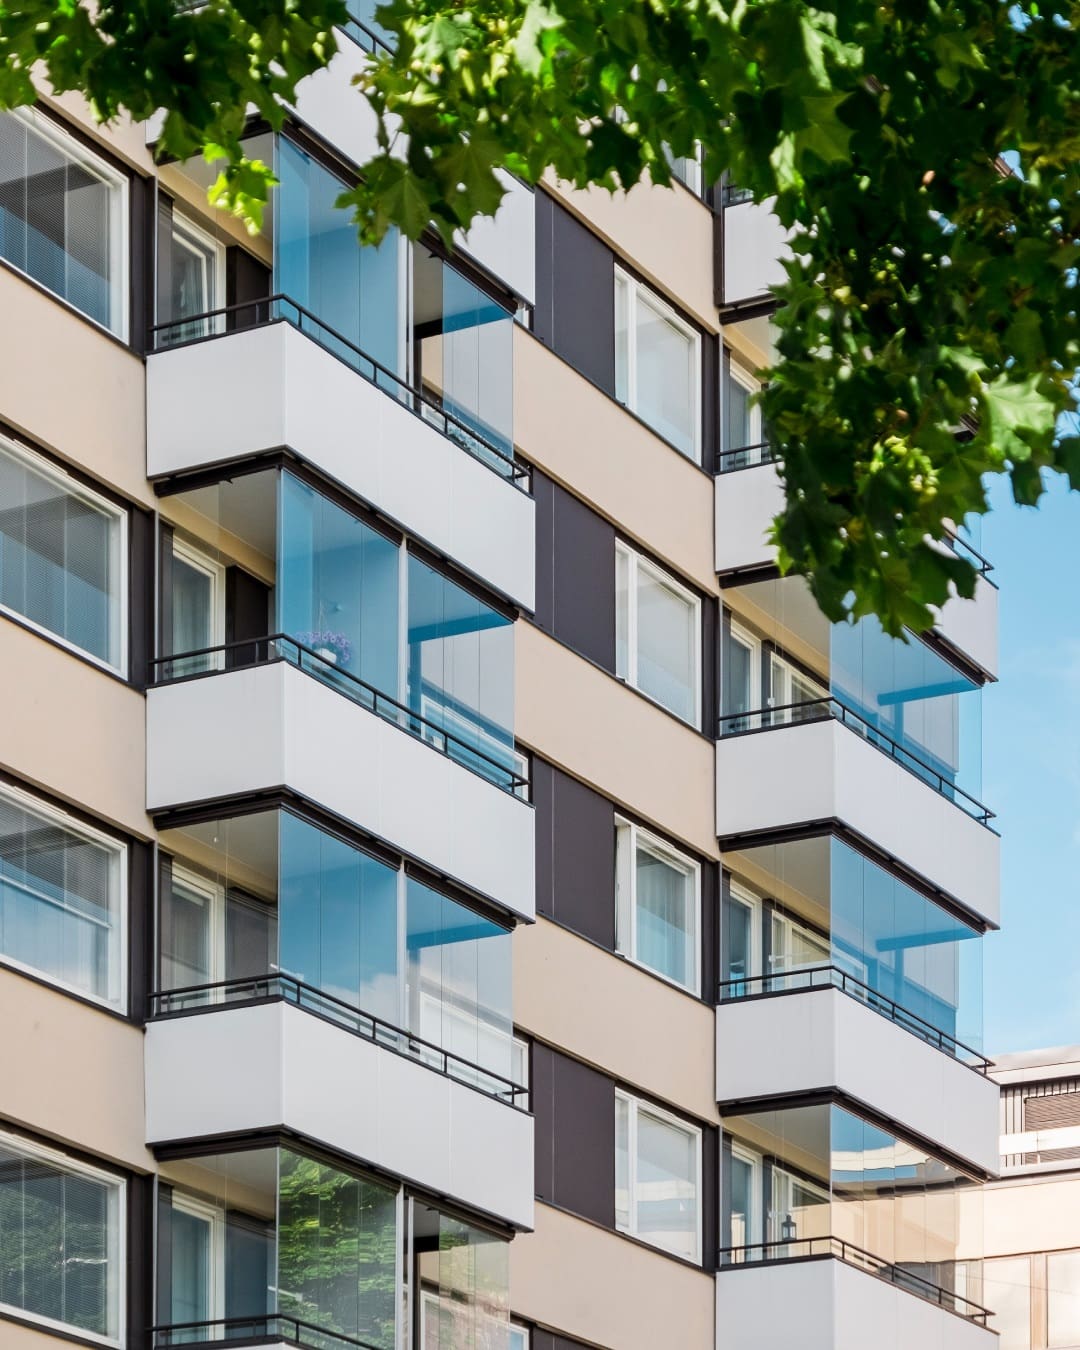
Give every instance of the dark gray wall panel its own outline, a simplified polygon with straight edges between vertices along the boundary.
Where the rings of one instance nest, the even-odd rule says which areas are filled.
[[[552,874],[555,920],[613,952],[615,943],[615,861],[614,807],[611,802],[582,783],[556,770],[553,777],[552,814],[553,829]]]
[[[615,352],[614,335],[614,254],[595,235],[543,192],[537,190],[537,300],[534,315],[534,332],[565,360],[608,393],[614,395]]]
[[[613,1229],[614,1225],[614,1080],[596,1070],[539,1043],[534,1043],[532,1067],[532,1101],[535,1123],[535,1181],[537,1198]]]

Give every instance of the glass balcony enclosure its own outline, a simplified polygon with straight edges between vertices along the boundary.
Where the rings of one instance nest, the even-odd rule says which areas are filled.
[[[831,625],[821,614],[802,579],[791,577],[750,583],[739,588],[738,612],[725,611],[721,666],[721,735],[738,734],[832,717],[877,746],[977,819],[987,822],[992,816],[979,801],[982,773],[981,685],[926,642],[909,635],[908,640],[889,638],[874,617]]]
[[[159,683],[264,661],[285,659],[508,791],[521,792],[525,784],[513,738],[513,620],[392,536],[345,508],[293,473],[275,468],[178,495],[200,529],[199,537],[167,532],[164,551],[161,628],[163,652],[155,667]],[[220,539],[223,547],[208,548],[205,537]]]
[[[724,1121],[721,1267],[799,1258],[834,1256],[858,1266],[981,1323],[986,1311],[965,1298],[971,1266],[982,1248],[982,1213],[979,1183],[923,1147],[886,1130],[837,1105],[829,1103],[742,1115]]]
[[[154,1348],[210,1344],[296,1344],[311,1350],[403,1350],[407,1345],[432,1350],[470,1346],[509,1350],[509,1243],[500,1236],[440,1210],[401,1187],[283,1146],[188,1159],[171,1164],[157,1186],[157,1303]]]
[[[287,810],[273,810],[166,830],[160,836],[158,963],[154,1013],[164,1015],[211,1009],[272,997],[283,999],[510,1103],[527,1106],[527,1092],[514,1086],[511,998],[511,929],[381,858]]]
[[[774,458],[758,400],[762,387],[761,373],[776,359],[776,327],[770,316],[759,316],[724,325],[723,364],[721,386],[721,446],[717,469],[723,473],[770,463]]]
[[[523,474],[513,461],[513,300],[493,286],[486,290],[462,270],[422,243],[412,246],[392,230],[378,248],[359,246],[351,214],[335,204],[348,186],[347,170],[336,172],[286,136],[259,135],[244,143],[249,154],[272,166],[279,180],[254,253],[202,231],[203,258],[193,257],[191,222],[170,205],[159,214],[156,345],[157,349],[279,320],[293,324],[366,379],[403,403],[501,474],[517,481]],[[204,185],[214,177],[213,167],[191,162],[171,168],[179,186]],[[357,19],[374,32],[368,6]],[[169,280],[184,276],[183,288]]]
[[[826,835],[745,849],[724,859],[733,872],[725,884],[722,927],[723,972],[720,993],[723,1000],[800,991],[831,984],[864,1002],[937,1047],[976,1066],[982,1067],[982,948],[981,933],[837,837]]]

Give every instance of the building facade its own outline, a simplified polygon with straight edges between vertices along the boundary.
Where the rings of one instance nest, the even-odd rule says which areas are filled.
[[[997,1056],[993,1075],[1001,1089],[1001,1177],[986,1187],[984,1198],[985,1239],[982,1299],[995,1310],[991,1325],[998,1331],[1001,1350],[1069,1350],[1080,1345],[1080,1047]]]
[[[780,485],[753,395],[772,345],[769,292],[785,243],[766,209],[702,182],[699,164],[677,162],[678,183],[619,196],[510,182],[505,205],[449,255],[433,239],[361,250],[334,200],[373,144],[350,80],[379,36],[357,21],[330,68],[306,82],[280,135],[252,124],[249,145],[280,181],[261,237],[206,208],[207,166],[154,162],[154,125],[99,128],[71,96],[0,116],[0,685],[0,1066],[0,1345],[18,1350],[82,1343],[140,1350],[227,1342],[311,1350],[852,1349],[864,1346],[992,1347],[981,1291],[981,1182],[997,1170],[996,1091],[981,1057],[980,935],[998,922],[998,838],[979,798],[980,688],[996,674],[996,592],[984,565],[974,600],[949,602],[929,636],[892,642],[871,622],[830,628],[797,578],[779,579],[765,537]]]

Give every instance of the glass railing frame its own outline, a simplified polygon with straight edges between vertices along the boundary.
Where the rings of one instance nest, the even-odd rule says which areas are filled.
[[[352,371],[506,482],[528,497],[530,469],[443,407],[421,389],[409,383],[315,315],[312,311],[281,292],[257,299],[229,305],[153,325],[149,331],[152,356],[283,322],[313,341]],[[201,323],[214,331],[183,337],[175,342],[163,342],[160,335],[193,327]],[[371,369],[371,373],[345,359],[317,334],[344,347]],[[228,318],[254,311],[253,320],[228,329]],[[492,464],[487,457],[494,456],[505,465],[505,471]],[[483,454],[472,447],[470,441],[483,448]],[[267,318],[259,318],[264,310]]]
[[[525,1114],[530,1114],[530,1088],[500,1073],[473,1062],[383,1018],[353,1006],[285,972],[279,971],[166,990],[156,990],[149,995],[148,1021],[164,1021],[278,1002],[286,1003],[417,1064]],[[252,990],[250,997],[234,999],[225,997],[230,990]],[[482,1085],[481,1078],[500,1086],[492,1091]],[[192,1003],[183,1007],[169,1007],[173,1000]],[[453,1065],[461,1066],[466,1073],[453,1073]]]
[[[985,1327],[994,1313],[965,1296],[941,1287],[844,1239],[828,1236],[761,1242],[721,1248],[718,1254],[718,1272],[722,1273],[769,1265],[835,1258],[915,1294],[952,1314]],[[781,1254],[773,1256],[765,1254],[750,1260],[731,1259],[739,1254],[756,1251],[765,1253],[780,1248]],[[807,1248],[803,1253],[792,1254],[791,1248]],[[964,1312],[954,1305],[962,1305],[971,1311]]]
[[[751,976],[744,976],[721,981],[718,988],[718,1003],[725,1005],[831,989],[836,989],[911,1033],[972,1071],[985,1077],[993,1066],[993,1062],[972,1048],[837,965],[821,964]],[[769,983],[807,979],[808,983],[780,988],[768,988]],[[724,992],[736,986],[760,986],[757,992],[730,994]]]
[[[497,760],[350,672],[342,669],[315,650],[287,634],[276,633],[263,636],[243,638],[201,649],[151,658],[149,688],[163,687],[226,674],[234,670],[284,663],[330,687],[335,687],[360,706],[427,745],[451,761],[523,803],[528,804],[529,776],[511,771]],[[251,657],[232,666],[225,665],[168,676],[160,673],[172,663],[188,662],[211,656],[225,656],[231,651],[253,652]],[[490,766],[494,773],[485,772],[470,761],[480,761]],[[366,697],[352,698],[350,692],[353,687]],[[345,690],[341,690],[341,681],[348,681]]]
[[[215,1346],[273,1344],[286,1344],[301,1347],[305,1350],[326,1350],[329,1345],[342,1350],[381,1350],[369,1342],[307,1322],[290,1314],[269,1312],[246,1317],[212,1319],[196,1322],[153,1325],[148,1330],[154,1350],[168,1350],[180,1346]],[[191,1332],[207,1332],[202,1339],[191,1338]],[[236,1335],[228,1334],[235,1328]]]
[[[886,755],[902,768],[984,827],[995,833],[990,823],[997,815],[971,794],[946,778],[943,774],[837,698],[827,695],[815,699],[721,715],[717,727],[717,740],[729,740],[737,737],[834,720],[859,735],[865,742]],[[725,731],[725,724],[742,721],[758,723]]]
[[[778,449],[772,441],[764,440],[748,445],[724,450],[717,456],[717,476],[769,466],[778,463],[781,459]],[[750,454],[758,451],[757,457],[743,463],[728,463],[738,457]]]

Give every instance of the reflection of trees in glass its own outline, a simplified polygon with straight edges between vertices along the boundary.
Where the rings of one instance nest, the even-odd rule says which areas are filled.
[[[419,1264],[423,1298],[424,1350],[509,1350],[509,1249],[506,1241],[455,1218],[439,1214],[438,1250],[421,1254]]]
[[[355,1337],[383,1350],[393,1350],[395,1341],[397,1233],[397,1192],[372,1181],[344,1173],[316,1160],[282,1149],[279,1155],[278,1310],[329,1331]]]

